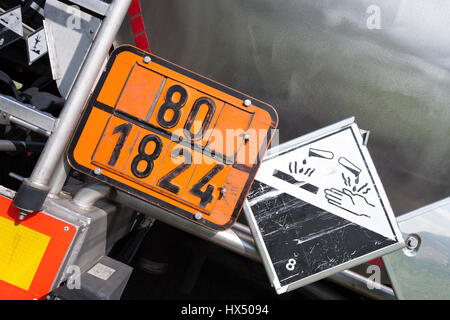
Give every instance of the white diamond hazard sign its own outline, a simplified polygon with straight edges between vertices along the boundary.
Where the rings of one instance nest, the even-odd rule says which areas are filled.
[[[23,36],[22,17],[21,11],[21,7],[18,6],[5,12],[0,15],[0,49],[4,48],[11,43],[19,39]]]
[[[29,60],[29,64],[31,64],[38,59],[47,53],[48,50],[47,47],[45,32],[44,28],[43,27],[28,36],[27,41],[27,47]]]
[[[299,287],[380,256],[403,246],[403,240],[382,185],[364,142],[362,134],[352,118],[307,135],[290,141],[268,151],[256,176],[255,181],[248,195],[244,210],[265,266],[273,285],[279,294]]]

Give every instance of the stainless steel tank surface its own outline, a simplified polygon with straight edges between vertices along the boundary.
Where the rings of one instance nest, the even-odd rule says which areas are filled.
[[[450,195],[450,40],[450,2],[438,0],[245,0],[142,0],[143,14],[152,52],[170,61],[274,105],[279,113],[279,141],[283,142],[354,115],[360,127],[371,131],[368,146],[395,213],[399,215]],[[117,38],[117,43],[134,43],[128,18],[124,23]]]

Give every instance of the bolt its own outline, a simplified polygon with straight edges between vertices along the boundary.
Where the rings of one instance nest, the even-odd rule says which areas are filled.
[[[220,194],[223,196],[226,192],[226,188],[225,187],[221,187]]]
[[[151,62],[151,57],[149,56],[145,56],[143,60],[145,64],[146,63],[147,64]]]
[[[95,168],[94,171],[95,176],[96,175],[100,175],[102,171],[100,168]]]
[[[250,140],[250,137],[248,133],[245,133],[243,136],[244,141],[247,142]]]
[[[197,212],[194,214],[194,218],[197,220],[200,220],[202,217],[202,213],[201,212]]]
[[[67,226],[65,226],[64,229],[64,231],[67,231],[65,232],[69,231],[69,227]]]
[[[417,248],[419,243],[419,242],[417,238],[413,236],[409,236],[406,241],[406,246],[407,244],[408,249],[412,250]]]
[[[28,212],[24,210],[19,210],[19,215],[18,220],[20,221],[24,220],[26,216],[29,212]]]
[[[244,106],[249,107],[252,103],[253,102],[249,99],[245,99],[244,102]]]

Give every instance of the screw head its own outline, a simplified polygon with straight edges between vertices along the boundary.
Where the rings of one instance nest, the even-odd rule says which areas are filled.
[[[100,168],[95,168],[94,171],[95,176],[96,175],[100,175],[102,171]]]
[[[245,99],[244,102],[244,106],[248,107],[251,106],[252,102],[250,99]]]
[[[151,62],[151,57],[149,56],[145,56],[143,60],[145,64],[146,63],[147,64]]]
[[[64,231],[67,231],[65,232],[69,231],[69,227],[67,226],[65,226],[64,229]]]
[[[202,217],[202,213],[201,212],[197,212],[194,214],[194,218],[197,220],[200,220]]]

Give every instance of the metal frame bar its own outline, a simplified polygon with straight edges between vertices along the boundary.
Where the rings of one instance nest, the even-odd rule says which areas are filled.
[[[55,131],[51,136],[45,147],[41,156],[36,165],[30,178],[30,182],[38,185],[47,186],[57,164],[62,155],[74,129],[91,92],[92,88],[111,47],[113,41],[128,10],[131,0],[114,0],[105,19],[102,24],[94,41],[87,57],[74,84],[73,88],[61,113]]]
[[[17,124],[25,127],[33,131],[46,136],[50,136],[55,126],[56,119],[52,116],[48,114],[38,110],[29,105],[20,102],[10,97],[0,94],[0,113],[6,114],[6,120]]]
[[[100,0],[68,0],[71,2],[87,9],[104,16],[107,12],[108,10],[109,4]]]
[[[346,270],[335,274],[325,279],[328,279],[335,283],[353,291],[373,299],[386,300],[396,300],[396,296],[393,289],[387,286],[380,284],[376,284],[372,281],[355,272],[348,270]],[[373,289],[369,289],[369,286],[373,287]]]
[[[61,160],[64,156],[66,147],[79,119],[80,116],[111,47],[114,39],[130,6],[131,0],[114,0],[110,6],[83,65],[70,93],[64,107],[56,124],[55,130],[49,138],[43,151],[29,179],[25,179],[15,198],[14,204],[21,209],[21,215],[22,219],[27,212],[40,210],[43,204],[42,195],[47,195],[53,184],[62,185],[59,181],[65,179],[67,175],[67,171],[62,168],[64,164]],[[38,201],[34,202],[31,208],[21,208],[23,199],[30,190],[34,190],[38,194]],[[58,180],[54,180],[50,181],[55,171],[58,173]]]

